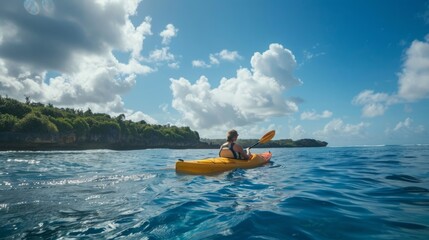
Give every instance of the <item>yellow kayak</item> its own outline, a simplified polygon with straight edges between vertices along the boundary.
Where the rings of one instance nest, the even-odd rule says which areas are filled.
[[[245,169],[250,168],[254,168],[263,165],[271,160],[272,152],[264,152],[266,153],[252,154],[250,160],[241,160],[229,158],[218,157],[199,160],[190,160],[186,161],[181,159],[176,162],[176,172],[182,173],[193,174],[212,174],[235,169],[240,168]]]

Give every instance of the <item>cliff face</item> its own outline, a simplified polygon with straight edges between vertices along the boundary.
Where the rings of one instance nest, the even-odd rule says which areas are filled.
[[[159,148],[204,148],[207,144],[197,141],[182,141],[147,139],[144,141],[132,141],[120,140],[116,138],[102,135],[93,135],[83,138],[77,138],[75,133],[65,134],[36,134],[24,133],[2,132],[0,134],[0,151],[11,150],[74,150],[97,149],[129,150],[134,149]]]

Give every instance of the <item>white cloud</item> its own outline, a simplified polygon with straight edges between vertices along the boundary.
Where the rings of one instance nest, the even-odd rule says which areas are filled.
[[[148,115],[140,111],[135,111],[137,112],[132,111],[128,111],[126,115],[126,119],[136,122],[143,120],[147,123],[150,124],[158,124],[158,123],[155,119]]]
[[[246,126],[240,126],[222,125],[210,127],[211,128],[198,129],[199,134],[205,138],[220,139],[226,139],[226,135],[228,130],[233,129],[237,130],[240,136],[238,142],[241,139],[259,139],[265,134],[270,131],[274,129],[279,134],[282,130],[282,126],[274,124],[270,124],[266,125],[266,121],[261,124],[253,124]],[[278,139],[277,135],[272,139]],[[180,124],[175,123],[176,126]],[[244,147],[249,147],[248,145]]]
[[[194,60],[192,61],[192,65],[193,67],[204,68],[209,68],[212,66],[208,64],[202,60]]]
[[[381,102],[385,103],[389,102],[390,97],[388,94],[384,93],[374,93],[374,91],[370,90],[366,90],[364,91],[363,91],[357,96],[353,99],[353,102],[357,104],[368,104],[376,102]]]
[[[397,131],[401,129],[405,128],[409,129],[411,125],[412,121],[411,118],[407,118],[402,122],[400,122],[395,126],[396,127],[392,130]]]
[[[269,49],[262,54],[256,52],[251,59],[252,70],[242,68],[237,71],[236,77],[221,79],[219,86],[212,88],[205,76],[200,77],[194,85],[185,78],[175,79],[171,79],[171,88],[173,95],[172,107],[181,113],[184,122],[192,127],[196,129],[209,128],[216,126],[240,126],[265,120],[270,117],[277,116],[283,116],[297,111],[298,108],[295,102],[284,100],[283,95],[287,85],[289,87],[296,85],[301,82],[297,78],[293,77],[293,71],[296,65],[295,59],[292,53],[279,44],[271,44]]]
[[[179,69],[180,67],[180,63],[178,62],[170,62],[172,63],[168,63],[168,67],[172,68],[173,69]]]
[[[300,125],[298,125],[292,128],[291,126],[290,131],[290,137],[293,139],[301,139],[305,137],[306,133],[306,132],[302,126]]]
[[[356,105],[363,105],[362,112],[363,117],[372,117],[379,116],[383,115],[390,105],[400,102],[400,99],[395,95],[390,95],[386,93],[376,93],[372,90],[364,90],[355,97],[351,102]]]
[[[144,40],[148,35],[152,35],[151,28],[151,23],[152,19],[150,17],[146,17],[145,19],[139,26],[135,27],[132,22],[128,19],[122,27],[117,34],[120,34],[121,38],[122,45],[123,45],[122,49],[127,51],[131,51],[131,57],[137,59],[141,60],[141,52],[143,48],[143,44]]]
[[[210,64],[213,65],[218,65],[220,64],[220,60],[213,54],[210,54],[209,58],[210,60]]]
[[[251,60],[251,63],[255,77],[261,77],[268,76],[275,79],[280,85],[288,89],[294,86],[297,86],[302,84],[301,80],[293,76],[293,72],[296,67],[296,62],[295,57],[289,49],[283,48],[283,46],[279,44],[270,44],[269,49],[262,54],[258,52],[254,54]]]
[[[225,49],[223,50],[217,54],[221,59],[229,61],[234,61],[241,58],[241,57],[238,53],[237,51],[229,51]]]
[[[323,111],[321,114],[317,114],[313,109],[313,111],[307,112],[303,112],[301,115],[301,120],[316,120],[324,118],[330,118],[332,116],[332,112],[331,112],[327,110]]]
[[[393,97],[385,93],[376,93],[375,94],[373,90],[364,90],[355,97],[352,101],[353,104],[358,105],[363,105],[362,111],[362,115],[365,117],[373,117],[383,115],[384,113],[388,108],[388,106],[395,102]]]
[[[138,74],[145,75],[151,73],[155,71],[156,70],[151,67],[146,65],[141,64],[140,62],[133,58],[130,58],[128,63],[126,64],[118,62],[117,60],[113,58],[112,61],[116,63],[114,64],[117,65],[118,72],[125,74],[131,75],[132,74]]]
[[[427,35],[425,41],[421,41],[415,40],[407,50],[403,67],[398,80],[398,93],[394,93],[390,94],[386,93],[376,93],[372,90],[365,90],[358,94],[351,102],[354,104],[363,106],[362,111],[362,115],[365,117],[374,117],[383,115],[390,105],[407,102],[415,102],[424,99],[429,98],[429,35]]]
[[[281,126],[274,124],[270,124],[267,126],[261,126],[257,124],[252,124],[251,126],[247,126],[239,127],[236,128],[242,138],[246,138],[247,139],[251,138],[260,139],[263,135],[272,130],[276,130],[278,134],[280,131],[281,133]],[[275,135],[273,139],[274,141],[277,137]],[[226,137],[226,134],[222,137]],[[225,128],[222,130],[225,131]]]
[[[231,51],[224,49],[217,53],[209,55],[209,60],[210,64],[207,63],[203,60],[193,60],[192,63],[192,67],[208,68],[212,67],[214,65],[219,65],[222,61],[226,61],[233,62],[238,60],[242,58],[238,53],[237,51]]]
[[[24,9],[22,1],[5,1],[0,10],[0,21],[2,25],[0,32],[0,94],[9,96],[18,99],[28,96],[34,101],[54,104],[61,107],[90,108],[95,112],[120,113],[131,111],[125,108],[121,96],[135,85],[137,75],[147,74],[153,72],[153,68],[142,63],[143,42],[146,37],[151,35],[151,17],[146,17],[140,24],[134,25],[129,18],[135,14],[140,1],[101,0],[93,1],[75,0],[77,1],[55,1],[50,13],[42,9],[34,16],[28,14]],[[129,57],[128,62],[121,62],[115,57],[114,52],[118,52]],[[171,57],[167,51],[163,51],[164,55],[159,54],[163,61]]]
[[[367,123],[362,122],[357,124],[347,124],[341,119],[334,119],[332,120],[326,124],[323,129],[314,133],[316,136],[327,139],[334,139],[346,136],[346,137],[357,136],[363,136],[365,135],[365,131],[369,124]]]
[[[420,134],[418,133],[423,133],[426,131],[424,126],[422,125],[418,125],[416,126],[411,118],[407,117],[404,121],[399,121],[395,126],[393,129],[387,128],[385,132],[388,134],[393,133],[402,134],[411,133],[415,133]]]
[[[79,71],[71,74],[63,74],[58,77],[49,79],[49,84],[42,83],[42,87],[45,88],[44,97],[53,103],[62,105],[63,104],[91,103],[107,103],[115,98],[131,89],[135,84],[135,74],[124,74],[122,77],[114,58],[106,56],[82,56],[78,67]]]
[[[399,138],[403,140],[405,141],[403,142],[419,142],[422,138],[420,137],[427,136],[428,133],[426,129],[423,125],[419,125],[414,123],[413,119],[412,119],[408,117],[403,120],[404,121],[399,121],[393,128],[389,127],[385,129],[385,132],[386,136],[395,138]]]
[[[166,28],[160,34],[160,35],[162,38],[162,44],[167,45],[168,45],[173,37],[177,36],[177,34],[179,30],[172,24],[167,24]]]
[[[378,103],[365,104],[362,110],[362,115],[365,117],[371,117],[380,116],[384,114],[384,113],[387,109],[387,105],[385,105]]]
[[[159,65],[164,64],[162,63],[167,63],[169,67],[173,68],[177,68],[179,67],[179,63],[176,60],[174,54],[173,54],[169,51],[169,47],[162,47],[164,48],[154,50],[150,53],[148,61],[151,62],[155,63]]]
[[[429,97],[429,35],[426,36],[426,41],[421,41],[415,40],[407,51],[406,54],[406,59],[402,71],[399,76],[399,96],[404,99],[410,101],[415,101]]]

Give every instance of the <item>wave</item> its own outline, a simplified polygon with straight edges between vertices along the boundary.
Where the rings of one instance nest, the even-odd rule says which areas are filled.
[[[10,159],[7,159],[7,162],[25,163],[32,164],[39,164],[40,162],[39,160],[31,159],[30,160],[24,159],[17,159],[19,158],[12,159],[8,158]]]
[[[408,182],[419,183],[421,182],[421,180],[412,176],[407,175],[403,174],[398,174],[396,175],[392,175],[386,176],[386,179],[392,180],[396,180]]]

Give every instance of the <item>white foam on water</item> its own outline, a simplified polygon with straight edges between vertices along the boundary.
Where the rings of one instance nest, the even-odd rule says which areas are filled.
[[[7,162],[25,163],[32,164],[39,164],[40,162],[40,161],[32,159],[29,160],[25,159],[17,159],[19,158],[12,159],[8,158],[10,159],[7,159]]]

